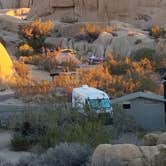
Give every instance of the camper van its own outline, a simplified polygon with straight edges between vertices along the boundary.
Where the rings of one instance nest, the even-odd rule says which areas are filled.
[[[95,111],[97,113],[112,113],[112,108],[109,97],[108,96],[106,93],[98,89],[91,87],[90,87],[87,85],[83,85],[82,87],[74,88],[72,94],[72,106],[78,108],[80,112],[84,113],[85,112],[85,108],[88,108],[88,110],[93,111]]]

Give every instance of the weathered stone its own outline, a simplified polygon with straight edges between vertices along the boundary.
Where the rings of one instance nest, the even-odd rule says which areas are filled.
[[[146,134],[143,139],[144,141],[144,145],[147,146],[155,146],[156,145],[159,138],[159,134],[155,133],[149,133],[151,134]]]
[[[134,145],[130,144],[124,144],[112,145],[106,144],[104,145],[99,145],[94,152],[93,156],[92,157],[92,166],[116,166],[114,165],[121,166],[157,166],[155,165],[156,161],[156,157],[157,155],[159,159],[160,158],[164,156],[161,153],[161,151],[166,150],[166,145],[148,146],[142,146],[138,147]]]
[[[107,55],[111,52],[115,54],[116,55],[125,56],[129,56],[133,54],[138,50],[142,48],[147,48],[154,49],[155,47],[155,42],[154,40],[149,38],[148,36],[143,33],[137,32],[132,31],[132,28],[131,31],[131,32],[125,31],[121,32],[117,37],[114,37],[111,43],[112,44],[108,46],[106,50],[106,55]]]
[[[165,144],[166,146],[166,132],[162,133],[159,137],[159,138],[157,142],[157,144]]]
[[[117,18],[121,19],[128,18],[134,18],[138,15],[142,14],[150,15],[151,17],[152,22],[165,22],[166,18],[165,19],[166,10],[165,12],[166,6],[166,0],[115,0],[90,0],[92,1],[86,0],[63,0],[65,1],[57,0],[42,0],[42,4],[40,0],[34,0],[32,8],[29,16],[33,17],[42,16],[54,15],[56,19],[57,18],[60,18],[66,16],[77,16],[82,20],[94,21],[98,20],[102,20],[109,21],[113,18]]]
[[[138,158],[134,159],[130,161],[129,160],[128,166],[144,166],[146,162],[143,158]]]
[[[101,165],[105,166],[110,164],[111,166],[112,162],[113,161],[119,161],[121,163],[125,161],[129,161],[133,159],[140,158],[142,158],[142,155],[138,147],[134,145],[128,144],[111,145],[107,144],[108,145],[99,145],[96,149],[92,157],[92,166],[97,166]]]
[[[0,8],[4,9],[11,8],[17,8],[26,7],[30,7],[32,3],[32,0],[0,0]]]

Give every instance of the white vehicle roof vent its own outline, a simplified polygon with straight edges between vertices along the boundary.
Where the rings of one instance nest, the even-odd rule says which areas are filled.
[[[82,85],[82,88],[89,88],[89,86],[87,85]]]

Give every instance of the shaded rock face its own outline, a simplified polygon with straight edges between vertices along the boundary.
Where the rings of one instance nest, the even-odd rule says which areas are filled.
[[[32,3],[32,0],[0,0],[0,9],[16,8],[26,7],[30,7]]]
[[[151,17],[154,13],[154,15],[162,15],[165,13],[166,5],[166,0],[113,0],[62,0],[64,1],[58,0],[42,0],[42,4],[40,0],[34,0],[31,11],[30,16],[34,17],[35,16],[45,16],[53,14],[55,14],[56,17],[73,16],[73,15],[77,16],[82,20],[94,21],[95,20],[102,20],[108,21],[113,18],[123,18],[134,17],[140,14],[142,15],[145,14],[149,14]],[[154,12],[158,10],[159,8],[160,12]],[[165,12],[163,13],[161,14],[161,12]]]

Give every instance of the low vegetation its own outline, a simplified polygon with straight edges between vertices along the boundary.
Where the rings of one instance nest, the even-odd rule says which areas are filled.
[[[90,161],[90,157],[92,153],[92,149],[88,146],[83,144],[73,143],[62,143],[60,144],[55,146],[47,150],[45,153],[41,154],[32,154],[32,156],[22,158],[17,164],[13,164],[2,159],[0,159],[0,165],[3,166],[42,166],[40,165],[47,166],[82,166],[88,164]]]
[[[138,62],[134,61],[131,59],[127,57],[123,59],[115,59],[111,54],[103,65],[100,65],[92,68],[84,69],[78,69],[75,76],[71,75],[69,71],[67,75],[61,75],[57,77],[54,81],[54,85],[57,87],[63,87],[67,92],[71,93],[72,89],[79,86],[86,84],[90,86],[105,90],[111,97],[120,96],[131,93],[137,91],[146,91],[144,90],[160,93],[160,87],[155,83],[151,77],[151,76],[154,72],[153,71],[153,67],[151,63],[148,59],[142,59]],[[148,85],[147,87],[147,83],[148,81]]]
[[[45,46],[45,40],[46,38],[52,30],[53,28],[53,23],[50,21],[43,22],[39,19],[37,20],[35,20],[31,22],[20,27],[20,35],[27,44],[32,47],[35,51],[39,51],[41,48],[41,47]]]
[[[27,115],[24,119],[21,124],[16,124],[15,133],[11,142],[12,148],[16,150],[21,150],[30,149],[34,146],[38,145],[44,149],[48,149],[50,147],[57,145],[62,142],[67,142],[69,143],[76,142],[89,145],[95,148],[98,144],[107,142],[108,144],[111,138],[110,136],[111,132],[105,129],[103,122],[98,119],[96,115],[92,116],[93,115],[85,116],[81,115],[78,111],[71,109],[59,108],[55,110],[42,113],[32,113]]]
[[[100,34],[100,33],[105,32],[111,33],[116,30],[116,29],[110,26],[105,26],[97,25],[89,23],[88,23],[83,27],[81,28],[80,33],[81,31],[80,35],[77,35],[76,39],[79,40],[81,40],[82,36],[81,34],[85,34],[84,35],[88,41],[88,42],[92,42],[96,40]]]
[[[165,37],[166,33],[165,29],[157,25],[155,26],[153,26],[150,30],[150,35],[155,38],[165,38],[166,36]]]

